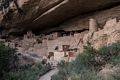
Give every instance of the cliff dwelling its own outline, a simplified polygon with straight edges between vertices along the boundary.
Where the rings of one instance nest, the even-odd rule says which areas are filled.
[[[120,80],[120,0],[62,0],[0,0],[0,80],[89,80]]]
[[[93,47],[98,48],[105,45],[109,45],[110,43],[115,42],[119,40],[119,29],[120,23],[116,18],[108,20],[103,28],[104,29],[100,29],[96,20],[92,18],[90,19],[89,20],[89,30],[87,29],[83,30],[69,31],[60,31],[52,32],[48,34],[44,34],[36,35],[31,32],[33,31],[29,31],[25,34],[23,35],[25,36],[21,38],[23,39],[16,38],[18,37],[11,36],[11,39],[7,41],[3,39],[4,40],[0,39],[2,40],[0,41],[5,41],[5,45],[13,48],[17,48],[18,49],[18,53],[25,54],[35,54],[44,59],[48,59],[49,63],[51,61],[60,62],[61,60],[70,61],[74,60],[77,55],[84,50],[84,46],[89,42]],[[114,27],[114,28],[112,27],[113,25]],[[108,31],[109,28],[109,33]]]

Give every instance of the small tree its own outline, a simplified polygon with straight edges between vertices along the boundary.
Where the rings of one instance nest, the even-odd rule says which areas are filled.
[[[15,60],[12,59],[15,59],[16,56],[15,55],[16,50],[5,46],[3,43],[0,43],[0,73],[1,79],[3,77],[4,73],[6,73],[10,71],[12,67],[13,68],[15,65]]]

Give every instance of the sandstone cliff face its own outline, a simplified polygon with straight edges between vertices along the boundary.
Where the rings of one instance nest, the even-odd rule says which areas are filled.
[[[3,19],[2,22],[2,24],[6,26],[7,29],[11,29],[16,30],[16,27],[18,31],[21,30],[28,29],[39,30],[54,27],[59,24],[66,20],[67,20],[75,16],[80,15],[84,13],[85,13],[98,10],[101,9],[114,5],[118,4],[120,1],[120,0],[114,1],[116,0],[91,0],[93,1],[85,0],[35,0],[37,1],[31,0],[22,0],[18,2],[20,6],[24,13],[25,14],[19,14],[16,10],[10,13],[9,16],[10,16],[10,20],[6,19],[8,20]]]
[[[18,48],[18,52],[23,53],[37,54],[38,55],[48,57],[49,53],[53,52],[54,53],[64,53],[63,46],[66,45],[70,48],[68,52],[77,53],[79,53],[83,51],[83,45],[87,45],[88,41],[93,47],[98,48],[102,47],[103,46],[108,45],[115,42],[120,40],[120,4],[119,6],[120,0],[114,1],[116,0],[91,0],[93,1],[85,0],[35,0],[22,0],[18,1],[19,6],[23,13],[19,13],[19,12],[14,5],[11,8],[7,15],[8,17],[9,18],[5,18],[5,14],[4,16],[0,11],[0,21],[2,26],[7,30],[8,30],[8,33],[15,32],[23,32],[27,30],[39,31],[43,34],[41,34],[37,36],[29,32],[21,38],[14,38],[9,41],[6,40],[5,44],[13,48]],[[112,6],[115,5],[116,7],[104,9],[104,8]],[[50,35],[49,32],[53,32]],[[59,33],[63,35],[59,36]],[[56,50],[56,47],[60,49]],[[48,33],[49,34],[44,34],[44,33]]]
[[[89,20],[89,30],[86,30],[82,32],[77,31],[75,32],[71,31],[61,32],[55,32],[45,35],[46,34],[35,35],[30,31],[25,34],[24,37],[20,38],[21,37],[16,37],[10,36],[13,37],[12,39],[8,40],[7,39],[2,42],[5,42],[6,46],[8,46],[12,48],[16,48],[19,50],[16,52],[29,55],[37,55],[37,56],[42,58],[42,59],[46,58],[50,60],[51,61],[55,61],[55,58],[58,61],[63,60],[70,61],[75,59],[75,56],[84,50],[84,46],[86,46],[89,42],[94,48],[99,49],[101,47],[109,45],[115,42],[120,41],[120,18],[118,21],[117,18],[112,18],[106,21],[105,24],[102,29],[98,27],[97,20],[96,20],[92,18],[90,19]],[[67,47],[65,51],[64,46],[66,46]],[[69,54],[73,54],[72,56]],[[52,53],[52,58],[51,56]]]
[[[119,17],[120,13],[120,6],[116,6],[116,7],[110,9],[104,10],[97,12],[92,13],[85,15],[79,16],[69,20],[61,24],[60,25],[60,26],[56,28],[51,28],[53,29],[47,31],[51,31],[58,30],[73,31],[77,30],[88,29],[89,27],[89,19],[91,18],[95,18],[93,19],[97,20],[98,27],[103,28],[104,24],[105,26],[106,21],[107,21],[112,18],[115,18],[120,19],[120,15]]]
[[[92,46],[96,48],[99,48],[104,46],[109,45],[116,42],[120,40],[120,21],[116,21],[118,20],[115,18],[113,19],[111,19],[107,21],[103,29],[97,31],[97,30],[93,32],[91,30],[86,34],[85,35],[83,39],[84,43],[84,45],[88,43],[87,42],[91,43]]]
[[[62,46],[65,45],[69,45],[70,50],[71,49],[75,49],[76,48],[78,49],[77,53],[82,52],[83,50],[83,46],[87,45],[87,43],[89,43],[94,47],[98,49],[99,48],[103,46],[105,46],[111,44],[120,40],[120,20],[117,20],[116,18],[112,18],[108,20],[103,27],[103,29],[100,29],[97,24],[97,21],[94,19],[90,19],[89,22],[89,31],[87,30],[79,33],[78,31],[77,33],[77,31],[73,33],[71,30],[71,33],[70,31],[68,36],[68,33],[69,32],[54,32],[50,34],[41,36],[39,35],[37,36],[33,34],[30,32],[28,32],[26,36],[25,34],[22,40],[19,39],[19,37],[15,39],[15,38],[12,39],[9,45],[9,46],[14,48],[16,43],[17,45],[18,43],[17,47],[19,47],[19,46],[24,50],[22,50],[23,52],[28,50],[30,52],[35,51],[35,53],[39,53],[40,55],[43,54],[41,55],[46,55],[50,52],[53,52],[57,50],[55,50],[56,46],[59,47],[59,51],[62,51]],[[60,33],[60,37],[59,35]]]

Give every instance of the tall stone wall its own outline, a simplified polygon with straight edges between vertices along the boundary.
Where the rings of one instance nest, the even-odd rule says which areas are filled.
[[[90,44],[91,43],[92,46],[96,48],[101,48],[99,47],[105,46],[111,44],[120,40],[120,19],[118,22],[116,18],[112,19],[113,18],[109,19],[110,20],[106,21],[106,23],[103,29],[100,30],[95,32],[91,35],[90,34],[89,36],[90,32],[89,33],[85,35],[83,39],[84,39],[84,43],[85,45],[88,40]]]
[[[97,21],[94,19],[90,19],[89,26],[89,31],[84,31],[80,33],[74,33],[74,35],[69,35],[58,37],[55,35],[55,38],[51,40],[48,39],[50,38],[46,36],[52,35],[50,34],[48,35],[43,37],[42,39],[40,38],[42,41],[40,42],[42,43],[38,43],[37,39],[39,39],[39,37],[36,36],[30,32],[29,32],[24,36],[23,40],[17,41],[17,43],[21,44],[21,48],[20,49],[18,48],[23,54],[24,52],[37,54],[41,56],[46,56],[46,58],[49,54],[51,52],[55,53],[55,58],[59,57],[61,60],[61,57],[63,57],[65,51],[63,49],[63,45],[69,45],[69,49],[75,49],[76,47],[77,51],[77,52],[74,51],[74,53],[78,53],[82,52],[84,50],[83,46],[87,45],[88,42],[95,48],[97,49],[103,46],[105,46],[111,44],[120,40],[120,20],[117,20],[116,18],[112,18],[108,20],[107,19],[105,26],[104,24],[103,29],[98,30],[98,28]],[[11,41],[11,42],[10,46],[15,47],[16,40],[15,40]],[[60,55],[61,52],[62,55]],[[59,55],[57,56],[58,53]]]
[[[48,40],[47,42],[48,52],[52,52],[56,51],[55,48],[58,47],[59,48],[58,51],[63,51],[62,46],[65,45],[70,45],[70,49],[74,49],[75,48],[79,49],[78,52],[78,54],[81,50],[80,49],[84,48],[82,46],[83,42],[82,38],[83,40],[83,36],[88,32],[86,31],[87,32],[77,33],[73,35],[75,36],[70,36],[58,37],[57,39],[53,40]]]
[[[89,32],[93,33],[94,32],[98,31],[98,25],[96,20],[91,18],[90,20],[89,18]]]

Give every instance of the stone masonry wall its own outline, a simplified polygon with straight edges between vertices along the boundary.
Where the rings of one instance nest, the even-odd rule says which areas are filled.
[[[17,42],[19,45],[19,47],[16,47],[22,52],[20,53],[24,53],[24,52],[36,54],[42,56],[46,56],[46,58],[49,54],[49,52],[51,52],[55,53],[55,60],[59,56],[61,61],[61,57],[62,56],[63,57],[63,52],[64,54],[63,48],[62,50],[63,45],[70,45],[69,49],[75,49],[76,47],[77,51],[77,52],[74,51],[74,53],[78,53],[82,52],[84,50],[83,47],[83,46],[87,45],[88,42],[95,48],[97,49],[103,46],[111,44],[120,40],[120,20],[117,20],[116,18],[112,18],[108,20],[104,26],[103,29],[98,29],[97,21],[94,19],[90,19],[89,24],[89,31],[84,31],[80,33],[74,33],[74,35],[64,36],[60,36],[62,37],[58,36],[58,38],[55,34],[55,38],[53,34],[52,34],[54,38],[55,39],[50,39],[50,40],[48,39],[50,34],[46,36],[44,34],[44,36],[40,38],[38,35],[38,37],[30,32],[27,33],[22,40],[18,41]],[[16,42],[15,40],[14,39],[11,43],[9,42],[8,41],[9,45],[9,46],[14,47],[16,46],[14,46]],[[36,40],[40,39],[41,41],[41,43],[40,43]],[[61,56],[60,55],[57,56],[57,54],[62,54]],[[56,47],[58,47],[57,51],[56,48]]]
[[[111,44],[120,40],[120,19],[118,22],[116,18],[112,19],[111,19],[107,21],[103,29],[98,31],[92,32],[94,33],[89,32],[89,33],[85,35],[83,39],[84,39],[84,43],[85,45],[87,41],[93,45],[93,47],[98,48],[99,48],[103,46]],[[91,34],[93,35],[88,35]]]

